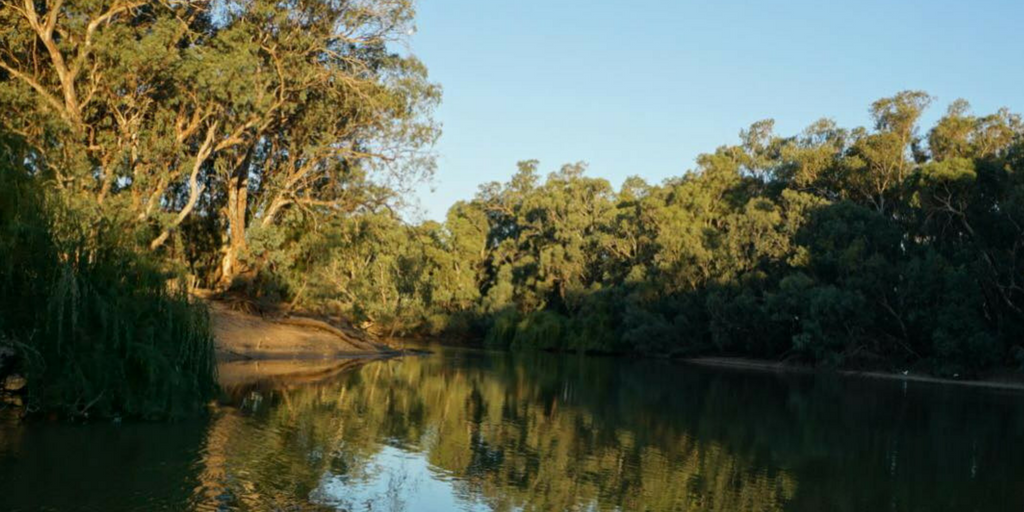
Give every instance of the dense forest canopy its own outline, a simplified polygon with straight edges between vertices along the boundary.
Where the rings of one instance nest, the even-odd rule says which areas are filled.
[[[452,206],[445,221],[409,226],[387,213],[341,217],[314,235],[299,272],[282,282],[307,306],[374,324],[383,332],[470,333],[498,346],[677,356],[714,353],[899,369],[915,368],[951,376],[1024,363],[1024,137],[1021,117],[1004,109],[989,115],[974,115],[964,100],[955,101],[933,127],[922,130],[917,121],[934,99],[923,92],[907,91],[871,104],[872,127],[845,129],[824,118],[793,137],[775,134],[772,120],[758,122],[740,133],[740,142],[698,157],[695,170],[656,185],[634,176],[616,189],[605,180],[586,176],[584,164],[570,164],[542,178],[536,161],[525,161],[507,182],[484,184],[475,198]]]

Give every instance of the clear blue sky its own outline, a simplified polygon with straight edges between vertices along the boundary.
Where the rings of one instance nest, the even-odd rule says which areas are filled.
[[[760,119],[775,118],[778,133],[791,136],[819,117],[830,117],[846,127],[869,124],[867,109],[872,101],[905,89],[923,89],[938,98],[924,122],[932,122],[954,98],[969,99],[976,113],[988,113],[1002,106],[1024,112],[1024,0],[843,1],[619,0],[420,0],[416,34],[411,41],[411,50],[428,65],[432,79],[444,87],[444,101],[436,115],[445,131],[436,149],[440,157],[432,186],[421,188],[420,201],[427,218],[440,219],[455,200],[472,198],[481,182],[508,179],[519,160],[538,158],[545,174],[568,162],[588,161],[590,175],[607,178],[617,188],[627,176],[638,175],[653,183],[686,172],[699,154],[736,141],[739,130]]]

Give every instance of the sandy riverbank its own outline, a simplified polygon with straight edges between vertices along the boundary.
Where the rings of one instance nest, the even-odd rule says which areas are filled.
[[[393,355],[398,352],[390,347],[354,333],[347,333],[326,323],[311,318],[297,317],[274,320],[234,310],[227,304],[217,301],[209,301],[212,327],[216,342],[216,356],[219,361],[256,360],[327,359],[347,357],[379,357]]]

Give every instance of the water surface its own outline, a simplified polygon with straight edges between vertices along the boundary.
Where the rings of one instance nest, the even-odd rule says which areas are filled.
[[[8,423],[0,426],[0,510],[436,510],[925,511],[1024,511],[1024,395],[1015,392],[832,376],[785,375],[697,367],[671,362],[439,349],[429,356],[308,368],[302,375],[253,378],[249,368],[224,367],[225,398],[208,419],[166,424],[23,425]],[[264,364],[263,376],[296,370]]]

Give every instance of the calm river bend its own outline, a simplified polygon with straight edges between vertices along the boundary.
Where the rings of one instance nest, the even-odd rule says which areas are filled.
[[[446,511],[452,510],[907,511],[1024,511],[1024,393],[830,375],[776,374],[701,367],[663,361],[504,353],[435,347],[433,355],[369,362],[317,363],[299,375],[270,377],[274,364],[223,366],[224,399],[207,419],[162,424],[138,423],[72,425],[6,422],[0,426],[0,510],[247,510]]]

